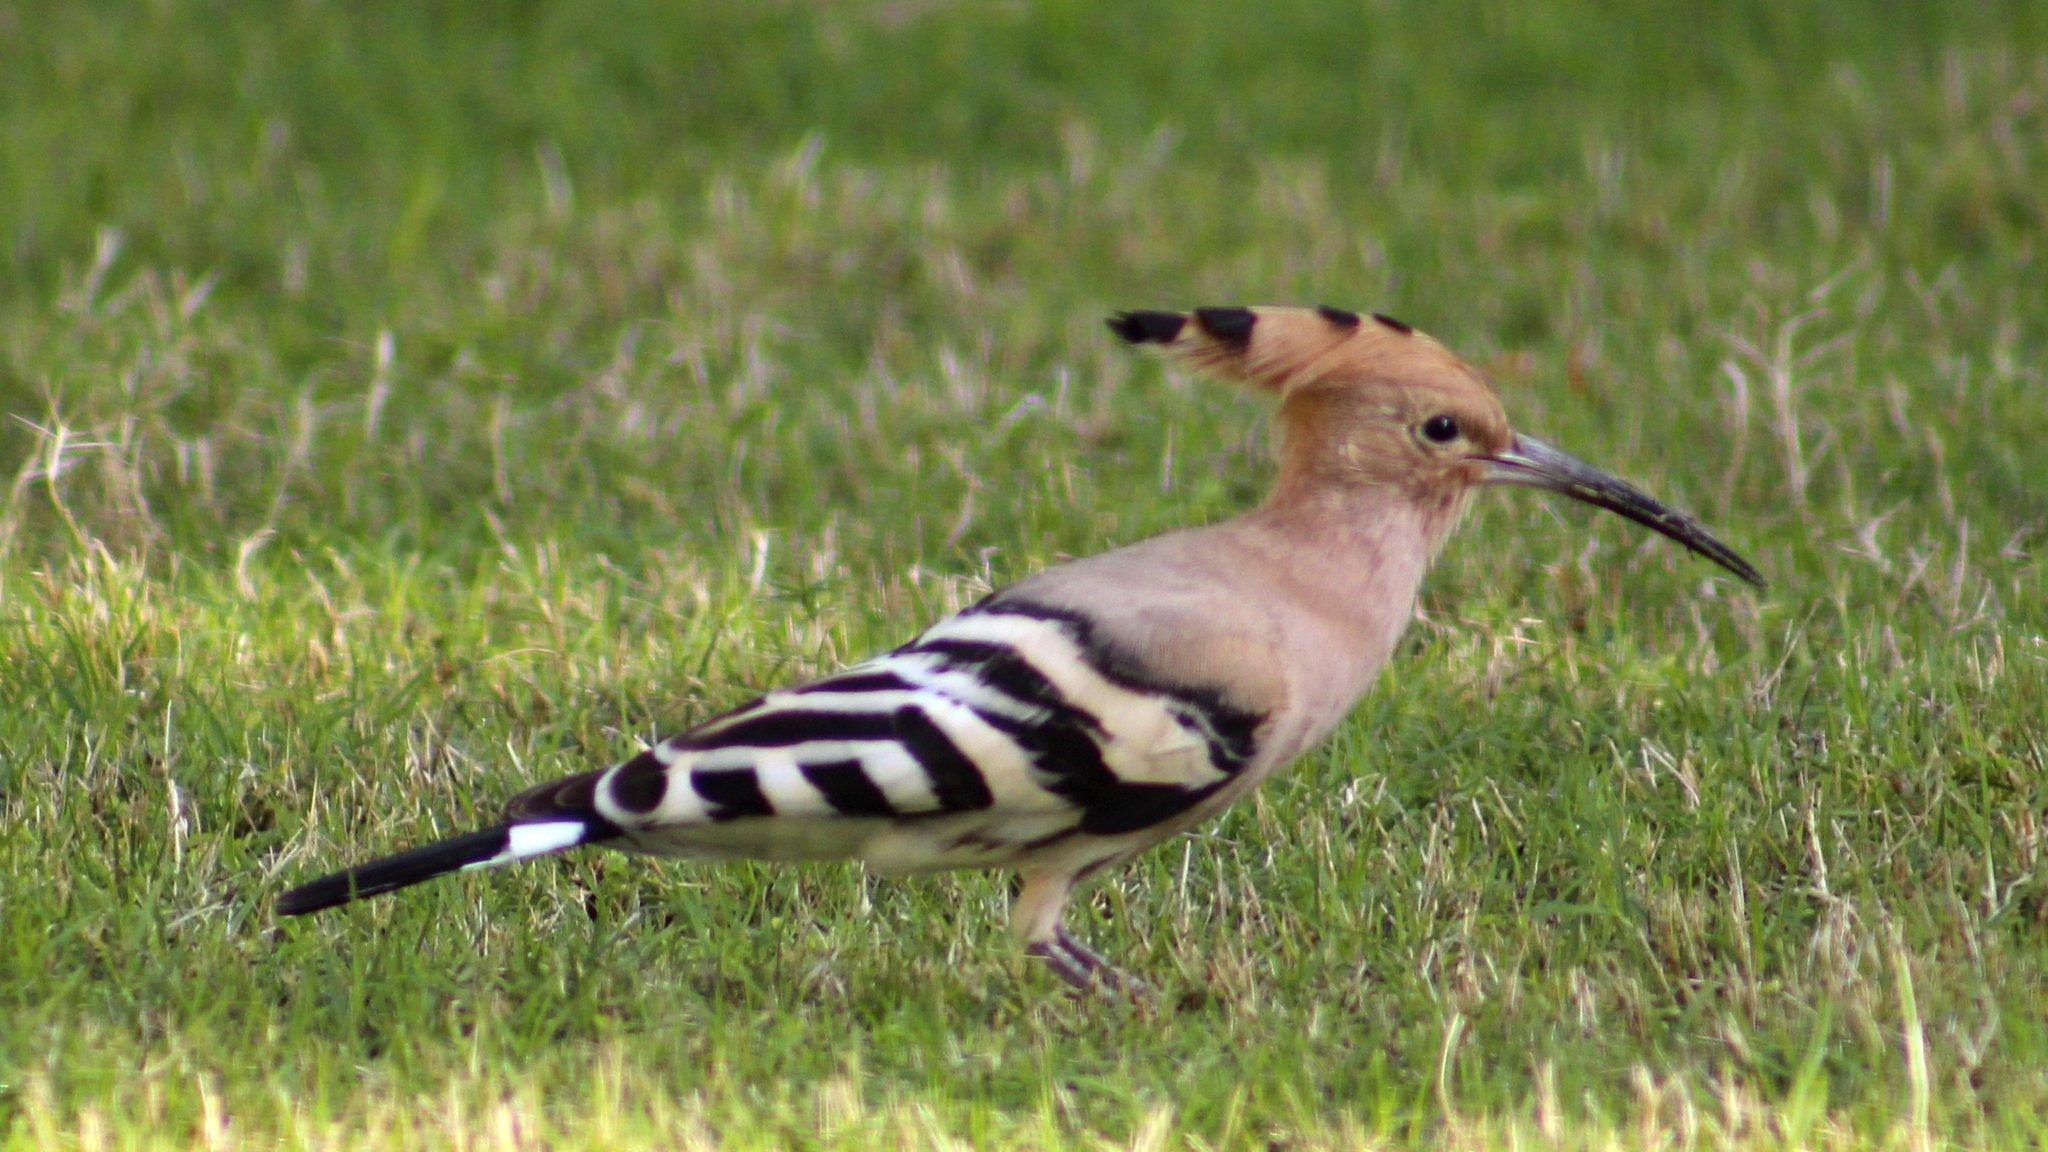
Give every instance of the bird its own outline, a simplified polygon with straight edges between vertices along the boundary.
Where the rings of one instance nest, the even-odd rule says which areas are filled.
[[[542,784],[513,796],[496,825],[322,877],[282,894],[275,908],[284,917],[312,913],[456,872],[498,867],[590,845],[684,859],[853,860],[882,875],[962,869],[1006,870],[1016,877],[1009,925],[1027,953],[1077,990],[1143,990],[1066,928],[1065,909],[1077,886],[1219,813],[1328,738],[1372,685],[1413,617],[1424,576],[1481,487],[1527,485],[1609,510],[1668,537],[1761,590],[1760,572],[1690,516],[1552,446],[1512,429],[1490,380],[1435,339],[1394,318],[1324,306],[1124,310],[1106,319],[1116,337],[1271,398],[1277,467],[1264,501],[1233,518],[1167,533],[1039,571],[938,622],[901,647],[810,682],[776,689],[604,768]]]

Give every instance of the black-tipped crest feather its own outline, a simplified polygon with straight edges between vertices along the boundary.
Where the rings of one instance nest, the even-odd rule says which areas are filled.
[[[1205,333],[1217,341],[1241,348],[1249,343],[1258,316],[1250,309],[1243,307],[1206,307],[1196,309],[1194,314],[1197,323]]]
[[[1169,343],[1178,337],[1187,322],[1183,313],[1145,310],[1133,310],[1113,314],[1106,322],[1111,331],[1128,343]]]

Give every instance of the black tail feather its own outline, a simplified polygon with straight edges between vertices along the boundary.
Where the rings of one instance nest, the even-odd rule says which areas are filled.
[[[510,823],[418,848],[328,875],[284,893],[275,906],[280,915],[293,916],[316,912],[364,898],[391,892],[503,856],[509,849]]]
[[[403,852],[320,878],[283,894],[275,904],[279,915],[303,915],[405,888],[448,873],[476,867],[490,867],[618,838],[623,830],[596,811],[595,788],[605,772],[595,771],[544,784],[517,795],[508,805],[505,822],[487,829]]]

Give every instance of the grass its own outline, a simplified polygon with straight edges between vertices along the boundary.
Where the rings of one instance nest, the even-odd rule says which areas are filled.
[[[2048,914],[2042,443],[2047,434],[2048,25],[2035,5],[1572,7],[1195,3],[1124,6],[754,5],[9,6],[0,23],[0,1141],[9,1147],[703,1147],[2006,1146],[2048,1140]],[[1704,515],[1774,579],[1757,597],[1629,526],[1519,495],[1488,497],[1435,574],[1402,659],[1329,746],[1234,812],[1101,884],[1078,917],[1091,939],[1163,990],[1150,1014],[1072,1002],[1007,944],[1000,878],[872,881],[849,869],[693,868],[594,855],[436,887],[309,923],[274,924],[269,899],[334,862],[468,826],[524,782],[606,761],[761,689],[887,648],[994,582],[1256,501],[1265,470],[1255,403],[1112,349],[1099,321],[1113,307],[1322,300],[1390,312],[1437,334],[1495,374],[1519,423]]]

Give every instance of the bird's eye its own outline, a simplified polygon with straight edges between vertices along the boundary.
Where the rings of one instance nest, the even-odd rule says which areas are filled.
[[[1425,421],[1421,426],[1420,431],[1424,438],[1436,444],[1447,444],[1459,437],[1460,431],[1456,420],[1447,415],[1436,415]]]

